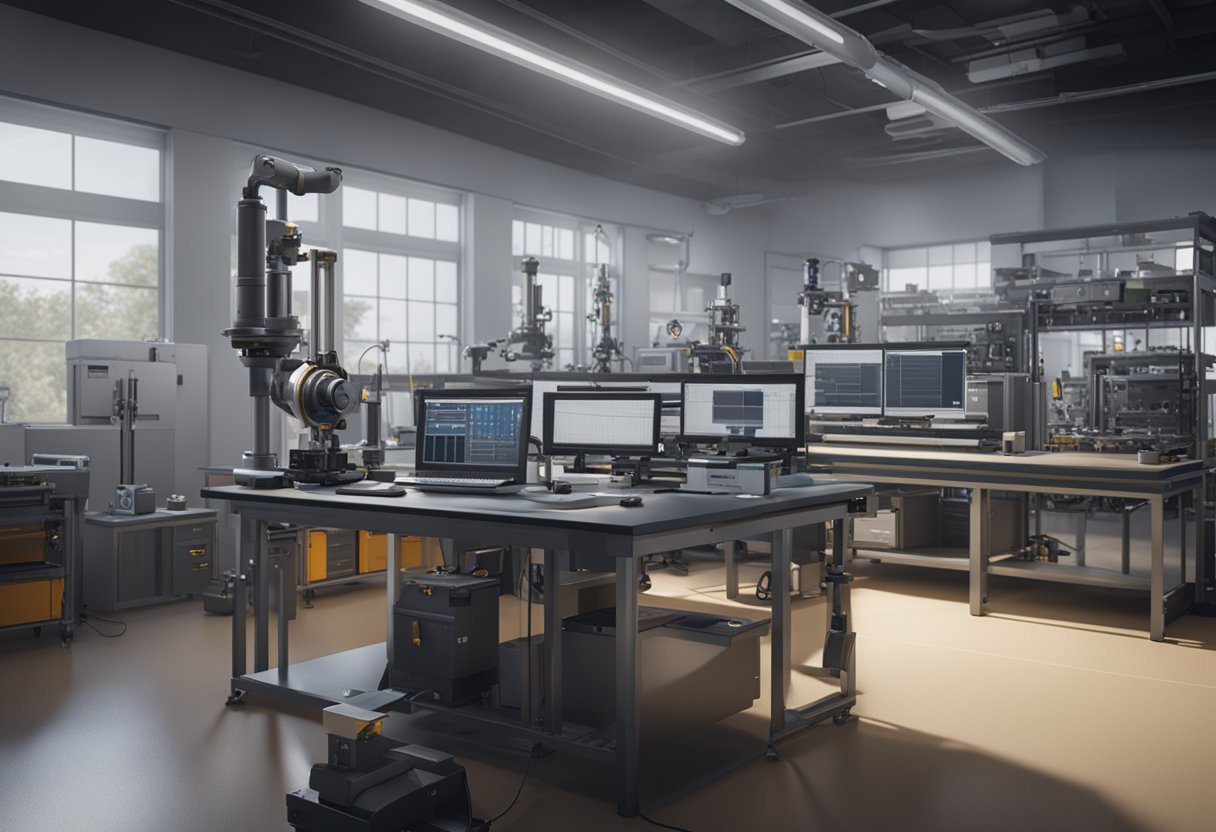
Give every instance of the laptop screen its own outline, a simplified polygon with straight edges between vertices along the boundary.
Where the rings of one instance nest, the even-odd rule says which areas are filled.
[[[419,391],[419,413],[415,468],[417,473],[436,472],[455,472],[482,473],[515,478],[519,483],[526,480],[527,427],[530,417],[530,389],[519,390],[449,390]]]

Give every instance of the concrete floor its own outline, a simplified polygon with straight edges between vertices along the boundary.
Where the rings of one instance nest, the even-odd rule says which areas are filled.
[[[1170,627],[1171,644],[1150,643],[1144,634],[1148,611],[1143,595],[994,577],[990,615],[981,619],[967,615],[965,574],[858,563],[854,604],[861,695],[853,724],[817,727],[781,743],[782,760],[772,764],[761,759],[767,722],[765,701],[681,746],[647,753],[644,800],[652,817],[695,830],[1074,830],[1178,832],[1216,828],[1209,761],[1216,739],[1216,619],[1186,617]],[[6,832],[178,830],[286,830],[283,795],[306,784],[310,766],[325,755],[318,714],[258,702],[228,710],[229,619],[205,616],[196,601],[126,612],[127,635],[108,640],[85,628],[69,650],[52,637],[6,636],[0,643],[0,828]],[[613,814],[611,769],[558,753],[536,762],[518,805],[494,829],[589,832],[654,828]],[[314,609],[301,611],[292,631],[294,661],[382,640],[384,629],[383,589],[372,585],[323,593]],[[419,736],[457,754],[468,767],[475,809],[484,818],[508,804],[525,765],[521,756]],[[725,602],[719,567],[700,567],[687,577],[656,572],[652,603],[764,616],[765,607]],[[824,601],[810,598],[795,606],[796,660],[806,662],[823,637]],[[704,774],[738,753],[752,755],[742,765],[692,792],[669,797],[688,775]],[[523,628],[524,607],[508,597],[503,604],[503,639]],[[796,671],[792,701],[811,699],[819,682]]]

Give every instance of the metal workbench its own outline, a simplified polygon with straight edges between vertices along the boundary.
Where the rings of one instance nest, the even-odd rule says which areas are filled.
[[[970,489],[970,535],[967,561],[916,554],[881,554],[883,561],[966,569],[970,576],[970,610],[972,615],[984,615],[988,601],[988,575],[993,574],[1042,580],[1092,584],[1148,592],[1150,596],[1150,637],[1157,642],[1164,639],[1167,620],[1190,608],[1186,575],[1186,528],[1180,536],[1181,581],[1172,587],[1166,587],[1165,550],[1165,501],[1177,495],[1192,493],[1195,506],[1201,505],[1204,464],[1195,460],[1159,465],[1138,465],[1135,454],[1030,452],[1016,455],[986,454],[925,449],[842,447],[818,443],[807,448],[810,469],[843,480]],[[1111,497],[1144,500],[1148,504],[1151,522],[1151,561],[1148,581],[1128,573],[1126,539],[1122,572],[1085,567],[1011,560],[990,564],[988,536],[991,491]],[[1198,524],[1196,541],[1202,541],[1202,524]],[[1186,511],[1180,511],[1180,523],[1185,523]]]
[[[411,702],[411,707],[442,709],[446,715],[491,726],[547,747],[616,763],[618,813],[633,817],[639,810],[638,627],[638,585],[643,558],[656,553],[762,535],[771,537],[773,550],[770,729],[770,748],[778,738],[828,718],[846,717],[856,698],[855,663],[850,649],[834,673],[839,690],[801,707],[787,709],[785,699],[791,672],[791,618],[789,582],[793,527],[834,522],[836,542],[827,575],[832,592],[828,627],[844,627],[850,640],[848,577],[843,574],[848,512],[873,491],[868,485],[837,483],[781,490],[765,498],[641,492],[645,505],[627,508],[616,504],[569,510],[554,509],[516,496],[484,496],[411,492],[404,498],[335,495],[332,490],[258,490],[232,486],[203,489],[205,499],[229,501],[242,517],[242,568],[251,574],[258,612],[270,610],[270,589],[263,530],[265,522],[306,523],[389,532],[388,621],[400,589],[396,535],[455,538],[544,550],[544,710],[542,727],[477,706],[454,708]],[[616,573],[616,700],[619,704],[613,743],[594,742],[562,719],[561,625],[556,608],[562,562],[573,568]],[[371,645],[292,666],[288,663],[287,620],[278,619],[278,668],[269,670],[269,615],[258,614],[255,622],[254,673],[246,674],[246,627],[243,582],[239,582],[233,624],[232,696],[249,692],[324,707],[375,689],[393,650],[391,624],[385,646]]]

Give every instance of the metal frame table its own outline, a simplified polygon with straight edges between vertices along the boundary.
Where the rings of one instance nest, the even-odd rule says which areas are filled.
[[[910,484],[971,489],[969,557],[965,564],[970,577],[969,598],[971,615],[983,615],[988,601],[988,578],[990,574],[1148,590],[1150,597],[1150,639],[1164,641],[1167,621],[1187,608],[1185,511],[1181,512],[1181,582],[1167,589],[1165,585],[1165,501],[1179,494],[1192,493],[1196,506],[1202,505],[1204,462],[1188,461],[1162,465],[1141,465],[1130,454],[1033,452],[1017,455],[985,454],[924,449],[847,447],[818,444],[807,448],[810,467],[840,480],[860,480],[870,483]],[[1151,563],[1148,584],[1126,572],[1103,574],[1089,568],[1025,562],[990,564],[988,532],[991,491],[1120,497],[1147,501],[1151,519]],[[907,554],[889,559],[906,564],[922,558],[923,564],[956,569],[946,558]],[[1204,531],[1202,522],[1196,522],[1196,550],[1202,553]],[[1125,567],[1128,554],[1125,541]]]
[[[229,502],[241,514],[241,571],[251,574],[255,596],[254,674],[247,674],[244,581],[238,579],[233,620],[231,702],[250,692],[299,703],[324,706],[360,695],[346,680],[378,679],[393,651],[392,610],[400,589],[397,535],[475,540],[544,550],[544,713],[541,727],[477,707],[451,708],[417,702],[409,706],[441,709],[448,716],[489,724],[547,747],[615,762],[618,813],[630,817],[639,813],[638,584],[643,558],[654,553],[763,535],[771,537],[773,549],[773,585],[769,753],[777,739],[828,718],[845,719],[856,700],[856,670],[852,647],[848,577],[844,570],[848,512],[863,509],[871,486],[847,482],[783,489],[765,498],[677,494],[644,494],[644,506],[629,508],[612,505],[569,510],[555,509],[514,496],[480,496],[410,492],[406,498],[335,495],[332,490],[262,490],[231,486],[203,489],[202,497]],[[304,523],[389,532],[387,650],[374,645],[291,666],[288,657],[288,622],[279,604],[277,669],[269,670],[270,569],[267,560],[264,529],[266,522]],[[616,572],[616,686],[617,716],[612,747],[586,742],[562,720],[561,626],[556,604],[562,559],[568,558],[569,568]],[[825,650],[826,672],[839,681],[839,690],[801,707],[785,707],[792,662],[789,581],[793,527],[833,522],[835,543],[827,575],[832,597],[828,609],[829,649]],[[285,575],[279,573],[279,592],[287,591]]]

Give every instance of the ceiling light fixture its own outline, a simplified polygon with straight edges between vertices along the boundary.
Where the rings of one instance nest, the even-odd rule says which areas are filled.
[[[828,16],[798,0],[728,0],[732,5],[861,71],[871,80],[901,98],[915,103],[1021,165],[1039,164],[1047,157],[1044,153],[995,121],[946,92],[940,85],[877,51],[865,37]]]
[[[639,87],[604,73],[434,0],[360,0],[367,5],[555,79],[726,144],[741,145],[746,135],[735,127],[684,107]]]

